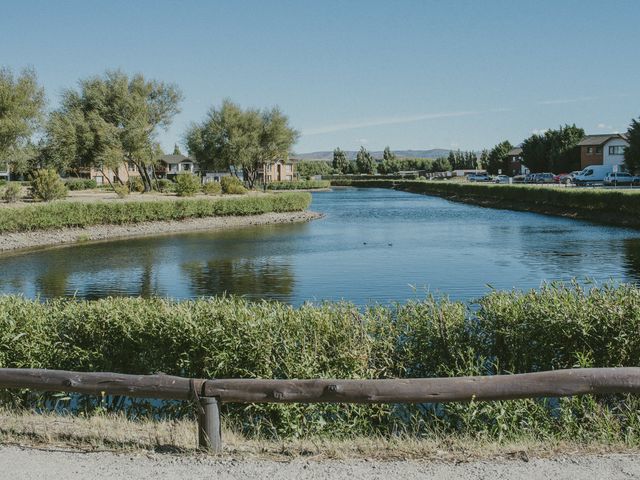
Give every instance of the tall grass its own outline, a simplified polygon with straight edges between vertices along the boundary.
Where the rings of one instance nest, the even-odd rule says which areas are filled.
[[[520,373],[559,368],[633,366],[640,360],[640,288],[628,285],[608,285],[586,291],[575,285],[551,285],[529,292],[493,292],[471,305],[432,298],[391,307],[374,306],[361,310],[344,302],[293,307],[277,303],[250,303],[237,297],[178,302],[160,299],[53,300],[43,303],[16,297],[0,297],[0,367],[24,367],[148,374],[160,371],[168,374],[204,378],[399,378]],[[636,445],[640,444],[640,401],[630,394],[553,399],[536,399],[485,403],[424,405],[361,405],[301,404],[226,405],[224,413],[230,423],[247,434],[266,437],[323,434],[337,435],[406,433],[418,436],[460,434],[499,440],[513,439],[521,436],[585,441],[614,439]],[[129,405],[119,398],[98,399],[82,396],[73,408],[82,410],[99,404],[109,409],[177,416],[189,411],[184,404],[137,402]],[[36,405],[44,398],[33,394],[6,392],[1,398],[6,405]]]
[[[296,181],[283,181],[271,182],[267,184],[267,189],[272,190],[294,190],[317,189],[322,189],[330,187],[330,182],[327,180],[300,180]]]
[[[83,202],[64,202],[0,209],[0,233],[52,229],[68,227],[84,227],[100,224],[120,224],[167,220],[177,220],[215,216],[250,215],[272,212],[288,212],[305,210],[310,205],[311,197],[308,193],[294,192],[282,194],[220,199],[201,198],[188,200],[170,201]]]

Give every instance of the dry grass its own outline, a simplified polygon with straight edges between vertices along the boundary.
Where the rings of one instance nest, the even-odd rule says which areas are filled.
[[[484,439],[450,437],[422,439],[407,437],[358,437],[343,439],[319,438],[268,440],[249,439],[225,427],[222,434],[224,445],[223,456],[242,459],[266,459],[284,461],[300,458],[316,460],[337,459],[414,460],[456,462],[464,462],[485,459],[513,458],[525,460],[571,454],[640,453],[640,449],[623,444],[592,443],[588,444],[533,440],[525,438],[515,441],[497,442]],[[120,452],[149,451],[185,455],[196,455],[196,423],[188,420],[158,421],[145,419],[132,421],[121,415],[96,415],[89,417],[59,415],[50,413],[12,412],[0,409],[0,444],[56,448],[65,448],[88,451],[116,451]]]

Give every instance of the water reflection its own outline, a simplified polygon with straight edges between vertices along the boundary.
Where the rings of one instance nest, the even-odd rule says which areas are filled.
[[[307,224],[264,226],[220,232],[203,232],[79,245],[0,257],[0,293],[20,293],[30,297],[76,296],[89,299],[121,295],[150,297],[191,298],[225,293],[278,300],[298,304],[308,300],[345,299],[361,304],[373,301],[383,303],[423,297],[426,291],[445,294],[457,299],[471,299],[487,293],[487,285],[501,289],[537,287],[544,281],[590,278],[602,282],[612,279],[620,281],[640,281],[640,231],[593,225],[585,222],[521,212],[489,209],[454,203],[438,198],[393,191],[346,189],[315,194],[312,208],[326,214],[326,218]]]

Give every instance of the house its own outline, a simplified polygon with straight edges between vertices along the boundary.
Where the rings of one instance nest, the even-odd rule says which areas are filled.
[[[108,168],[101,169],[93,167],[83,168],[79,168],[78,173],[79,177],[93,179],[97,185],[103,185],[115,182],[117,176],[123,183],[127,183],[130,178],[141,176],[135,165],[131,162],[123,162],[115,171]]]
[[[580,150],[581,168],[583,169],[592,165],[622,165],[624,161],[624,151],[629,145],[627,138],[624,134],[616,134],[609,134],[587,135],[578,143]]]
[[[159,160],[159,164],[155,170],[156,176],[159,178],[175,179],[175,176],[182,173],[197,173],[199,170],[194,159],[180,154],[173,154],[169,155],[163,155]]]
[[[523,151],[521,147],[516,147],[507,152],[507,159],[508,171],[503,173],[513,176],[522,175],[527,175],[530,171],[523,163]]]
[[[257,182],[266,183],[280,181],[293,181],[295,178],[295,162],[290,159],[288,160],[279,160],[275,162],[263,164],[258,172]]]

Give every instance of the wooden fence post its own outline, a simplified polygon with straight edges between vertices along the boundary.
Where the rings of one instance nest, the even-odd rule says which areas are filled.
[[[219,400],[215,397],[200,397],[200,408],[198,416],[198,449],[209,452],[216,453],[220,453],[222,450],[221,427],[219,407]]]

